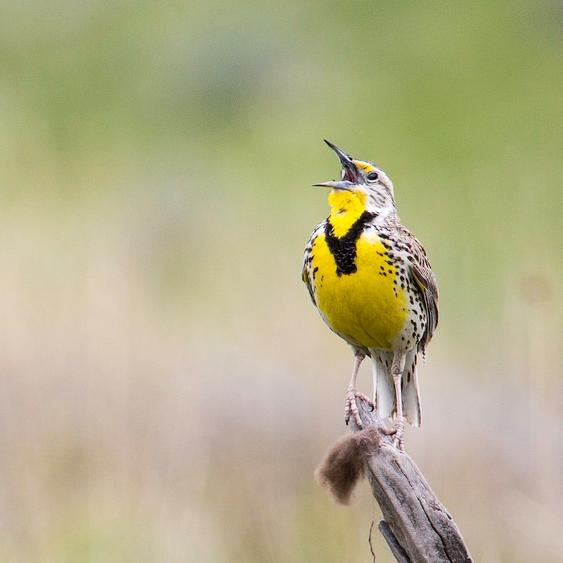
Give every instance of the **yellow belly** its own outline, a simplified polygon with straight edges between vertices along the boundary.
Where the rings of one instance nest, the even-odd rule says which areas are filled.
[[[407,319],[408,313],[408,300],[405,290],[398,284],[394,283],[399,274],[395,266],[387,264],[386,249],[377,239],[361,236],[357,243],[356,272],[346,275],[337,275],[335,261],[328,247],[323,233],[314,241],[312,267],[316,270],[314,279],[316,303],[327,324],[337,333],[351,343],[368,348],[390,349],[392,341],[398,336]]]

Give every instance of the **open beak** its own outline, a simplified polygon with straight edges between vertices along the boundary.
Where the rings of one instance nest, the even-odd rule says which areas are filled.
[[[342,181],[332,181],[314,184],[314,186],[329,187],[336,189],[346,190],[357,183],[359,176],[358,171],[350,156],[345,153],[338,147],[326,139],[324,141],[337,155],[342,165],[343,170]]]

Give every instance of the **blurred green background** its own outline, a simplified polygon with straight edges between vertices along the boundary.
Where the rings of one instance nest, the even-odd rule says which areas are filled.
[[[321,323],[300,280],[303,247],[313,227],[327,214],[326,193],[309,185],[338,176],[338,161],[320,140],[326,136],[357,157],[376,161],[393,177],[401,218],[427,246],[441,290],[441,322],[422,370],[423,427],[407,431],[407,448],[460,526],[477,562],[563,561],[561,322],[563,87],[563,10],[561,2],[481,1],[468,3],[386,2],[116,2],[60,0],[46,3],[32,1],[0,3],[0,332],[1,420],[0,562],[369,562],[368,527],[379,515],[364,483],[350,508],[337,507],[313,480],[314,468],[333,441],[344,431],[342,407],[352,361],[350,350]],[[373,535],[378,561],[391,561],[382,540]],[[364,390],[371,388],[367,366],[359,379]]]

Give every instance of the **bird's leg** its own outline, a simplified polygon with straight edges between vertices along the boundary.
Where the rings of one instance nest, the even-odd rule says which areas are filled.
[[[403,414],[401,381],[406,359],[406,355],[403,353],[395,353],[393,359],[391,369],[394,383],[396,404],[396,419],[393,430],[394,436],[394,445],[404,452],[404,442],[403,438],[405,422]]]
[[[373,402],[364,395],[356,391],[356,382],[359,369],[362,362],[365,357],[364,353],[356,349],[354,359],[354,366],[352,376],[346,393],[345,414],[345,423],[348,424],[351,416],[353,416],[356,423],[359,428],[363,427],[356,401],[356,398],[360,398],[364,400],[373,407]]]

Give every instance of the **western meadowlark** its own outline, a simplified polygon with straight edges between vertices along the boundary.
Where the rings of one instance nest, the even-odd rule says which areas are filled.
[[[394,417],[395,444],[403,449],[404,418],[414,426],[420,426],[421,410],[416,364],[418,355],[424,352],[438,323],[438,292],[435,278],[423,246],[400,222],[395,204],[393,184],[387,175],[373,163],[353,159],[332,143],[325,141],[336,153],[342,165],[341,181],[330,181],[314,185],[332,188],[328,197],[330,216],[317,226],[306,245],[302,275],[314,304],[328,327],[352,346],[355,359],[352,375],[346,396],[345,416],[346,424],[353,415],[358,427],[362,427],[356,402],[360,396],[372,403],[381,418]],[[374,403],[356,391],[356,380],[360,365],[365,356],[371,357],[373,370]]]

